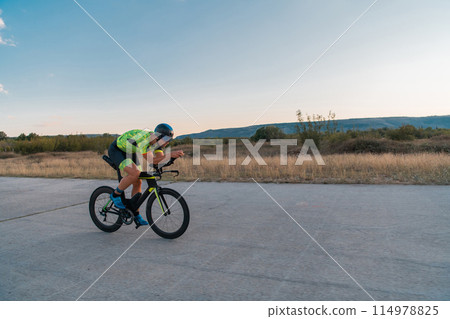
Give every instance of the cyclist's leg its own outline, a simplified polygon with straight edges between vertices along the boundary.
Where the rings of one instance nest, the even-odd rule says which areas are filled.
[[[138,193],[143,191],[141,189],[142,184],[142,180],[140,179],[139,179],[137,181],[132,184],[133,185],[132,192],[132,196],[133,196]]]
[[[115,206],[120,209],[125,209],[126,207],[123,200],[124,198],[124,192],[130,185],[135,184],[139,179],[140,171],[134,162],[128,163],[126,159],[119,167],[127,174],[122,178],[118,186],[110,196],[111,200],[113,201]],[[140,214],[135,212],[134,215],[138,215]],[[141,225],[146,223],[140,222]]]
[[[139,176],[141,172],[138,168],[135,163],[132,163],[123,168],[124,172],[128,174],[124,177],[123,177],[118,186],[119,189],[123,191],[129,187],[131,185],[137,184],[139,180]],[[116,190],[115,193],[117,194],[121,194]],[[133,189],[134,191],[134,186]]]
[[[132,195],[133,195],[137,194],[136,193],[141,191],[141,186],[142,182],[139,178],[139,176],[141,172],[137,165],[133,162],[132,164],[125,167],[124,170],[127,174],[127,176],[123,178],[119,184],[118,189],[122,190],[129,186],[133,184]],[[135,220],[135,221],[138,225],[148,225],[148,222],[143,219],[140,215],[139,208],[138,210],[134,212]]]
[[[141,187],[142,183],[142,181],[143,180],[139,179],[134,183],[131,185],[133,185],[132,190],[131,196],[133,196],[138,193],[142,193]],[[140,214],[139,209],[139,208],[134,212],[135,217],[136,216]]]
[[[139,178],[141,171],[139,166],[137,166],[135,162],[133,162],[137,160],[133,157],[133,161],[127,160],[132,164],[129,164],[122,169],[128,174],[120,181],[118,188],[121,190],[123,190],[133,184],[132,192],[132,196],[136,194],[137,192],[141,192],[141,188],[142,182]],[[134,212],[135,220],[138,225],[148,225],[148,222],[143,219],[140,215],[139,209]],[[128,163],[124,161],[123,165]],[[118,191],[116,189],[115,193]]]
[[[142,192],[141,190],[142,180],[138,178],[133,182],[132,195],[133,197],[137,192]],[[134,164],[136,164],[139,171],[139,174],[142,170],[138,157],[136,153],[133,153],[131,158]]]

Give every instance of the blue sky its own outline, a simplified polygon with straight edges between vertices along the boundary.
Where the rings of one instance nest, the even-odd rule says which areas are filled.
[[[202,131],[207,129],[250,125],[373,1],[354,0],[314,1],[289,0],[231,1],[164,0],[156,1],[127,1],[81,0],[77,1],[199,122],[199,126],[186,114],[71,0],[48,1],[0,0],[0,128],[10,136],[33,132],[40,134],[99,133],[120,133],[133,128],[153,128],[159,121],[173,124],[177,135]],[[332,109],[338,118],[442,115],[449,114],[450,94],[450,1],[379,0],[299,81],[258,120],[257,124],[295,121],[295,111],[300,108],[305,113],[327,114]]]

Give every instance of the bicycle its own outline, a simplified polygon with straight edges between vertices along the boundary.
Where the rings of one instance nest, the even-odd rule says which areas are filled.
[[[173,239],[180,237],[186,230],[189,224],[190,216],[188,205],[183,197],[176,191],[172,189],[160,187],[157,183],[157,178],[161,181],[163,173],[173,173],[175,177],[179,175],[179,170],[163,170],[163,168],[172,165],[174,162],[175,158],[171,158],[167,163],[161,166],[154,165],[155,171],[151,173],[141,172],[139,178],[147,181],[147,187],[144,193],[137,193],[131,199],[127,199],[122,193],[122,201],[126,207],[125,209],[119,209],[113,205],[110,194],[114,192],[114,188],[107,186],[102,186],[97,188],[90,197],[89,206],[90,215],[95,225],[101,230],[107,232],[115,232],[124,224],[129,225],[133,223],[134,219],[134,214],[148,197],[146,208],[146,215],[150,226],[155,233],[164,238]],[[122,178],[120,171],[109,157],[104,154],[103,159],[117,172],[119,183]],[[136,229],[141,225],[135,221]]]

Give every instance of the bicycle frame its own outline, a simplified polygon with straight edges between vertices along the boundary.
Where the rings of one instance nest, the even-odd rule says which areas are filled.
[[[133,212],[140,208],[140,207],[149,196],[150,196],[154,191],[160,207],[163,214],[170,214],[170,211],[168,206],[164,198],[159,196],[158,193],[158,189],[161,188],[157,185],[156,178],[154,177],[140,177],[141,181],[143,179],[147,181],[148,186],[144,192],[136,203],[134,209],[132,210]],[[102,209],[106,209],[107,206],[111,204],[111,200],[109,200]],[[162,202],[163,202],[166,207],[167,207],[167,212],[163,207],[163,206]],[[117,212],[112,212],[115,213]]]
[[[140,207],[147,198],[154,192],[155,192],[155,194],[161,209],[163,213],[166,213],[163,207],[161,202],[160,197],[158,194],[158,188],[161,188],[157,185],[156,178],[154,177],[142,177],[139,179],[143,179],[147,181],[148,187],[140,197],[136,204],[136,209],[140,208]],[[166,204],[163,197],[164,204],[165,204],[167,208],[167,202]]]

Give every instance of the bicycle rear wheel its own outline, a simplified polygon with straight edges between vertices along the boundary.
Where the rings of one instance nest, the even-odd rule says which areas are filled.
[[[164,238],[173,239],[180,237],[186,230],[189,224],[190,216],[189,209],[185,200],[179,193],[172,189],[166,188],[159,189],[157,195],[154,191],[147,202],[146,213],[148,221],[155,233]]]
[[[101,230],[107,232],[112,232],[116,231],[120,228],[123,223],[119,215],[112,211],[116,207],[113,208],[112,202],[110,199],[110,194],[115,190],[112,188],[107,186],[103,186],[96,189],[92,194],[90,198],[89,207],[90,215],[95,225]]]

